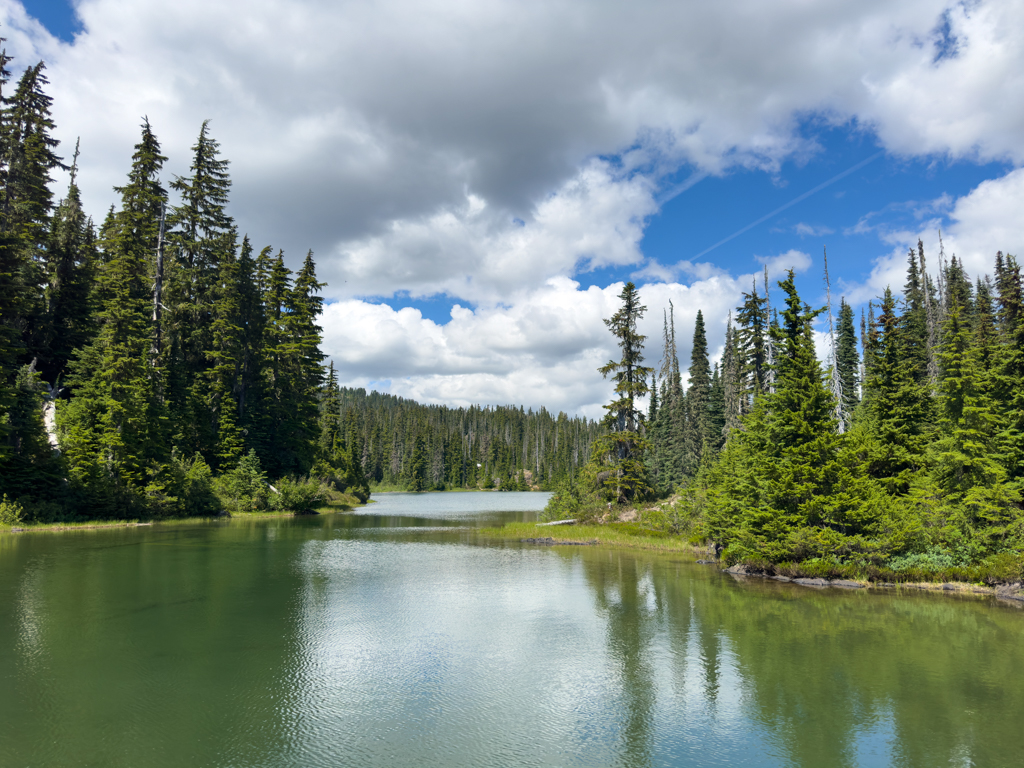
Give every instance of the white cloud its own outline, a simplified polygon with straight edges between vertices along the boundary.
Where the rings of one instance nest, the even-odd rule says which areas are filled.
[[[365,270],[358,257],[390,244],[424,249],[416,264],[382,269],[371,290],[427,291],[460,283],[430,250],[433,234],[454,251],[455,266],[474,267],[492,239],[513,239],[514,217],[540,229],[559,228],[562,212],[543,203],[585,182],[596,156],[620,156],[619,173],[607,172],[611,184],[636,187],[638,171],[651,186],[686,162],[712,174],[734,166],[776,169],[782,160],[815,151],[795,130],[800,119],[813,113],[835,122],[854,119],[876,131],[891,152],[1024,160],[1024,52],[1020,43],[1024,6],[1020,0],[961,4],[940,0],[856,0],[811,6],[801,0],[618,4],[529,0],[475,3],[384,0],[372,4],[321,0],[181,0],[172,4],[85,0],[75,3],[85,29],[70,46],[55,40],[27,18],[16,0],[1,0],[0,19],[19,63],[48,59],[59,135],[68,143],[83,137],[82,180],[90,209],[101,212],[112,199],[111,186],[123,179],[141,115],[149,115],[178,173],[202,119],[211,117],[236,179],[233,208],[245,230],[299,255],[310,245],[323,257]],[[620,215],[611,210],[605,232],[615,241],[637,213],[629,204]],[[561,266],[620,246],[581,241],[575,258],[558,258]],[[957,54],[938,59],[942,18],[947,18]],[[459,220],[473,199],[484,201],[487,225]]]
[[[511,305],[468,308],[455,304],[448,321],[440,325],[411,308],[398,309],[353,298],[326,305],[323,318],[325,351],[333,358],[343,384],[359,387],[389,379],[389,392],[423,401],[458,405],[508,403],[600,416],[613,388],[596,369],[619,354],[614,339],[601,321],[619,309],[622,284],[582,289],[577,282],[557,276],[538,288],[521,293]],[[661,282],[640,286],[641,299],[648,309],[638,328],[646,337],[646,364],[658,369],[662,353],[663,314],[670,300],[674,303],[678,349],[682,370],[688,369],[696,312],[703,311],[710,352],[715,359],[721,356],[727,317],[754,280],[761,284],[762,274],[735,277],[722,273],[687,284]],[[810,262],[808,255],[793,251],[768,260],[773,279],[792,266],[802,271]]]
[[[1024,0],[839,0],[832,2],[725,0],[714,3],[597,3],[580,0],[497,0],[483,4],[445,0],[180,0],[170,3],[76,0],[83,30],[70,46],[51,37],[13,0],[0,0],[0,25],[19,66],[46,58],[56,121],[66,154],[81,135],[80,179],[89,211],[102,217],[126,171],[143,114],[149,116],[170,160],[166,174],[183,173],[200,123],[207,117],[233,167],[232,213],[257,244],[274,243],[296,260],[312,246],[335,303],[325,316],[329,349],[362,380],[393,378],[393,386],[429,399],[514,400],[563,403],[567,409],[600,400],[587,350],[600,349],[608,302],[559,282],[593,266],[637,266],[637,277],[663,281],[644,288],[651,310],[672,294],[689,310],[696,299],[717,319],[750,283],[706,264],[645,262],[640,248],[646,220],[676,191],[673,174],[688,165],[691,181],[739,167],[775,171],[785,159],[810,157],[817,147],[798,133],[802,120],[859,125],[891,153],[1024,163]],[[1016,171],[956,202],[947,245],[974,264],[988,248],[1012,249],[1020,198]],[[400,292],[422,297],[440,292],[478,307],[438,327],[409,310],[396,311],[352,298]],[[902,247],[918,233],[883,232],[897,252],[881,260],[862,294],[895,277]],[[561,346],[547,347],[532,316],[570,323]],[[772,271],[807,267],[811,258],[796,251],[768,262]],[[933,213],[924,212],[920,229],[927,233]]]
[[[794,230],[798,235],[805,236],[818,237],[835,233],[833,229],[823,225],[812,225],[801,222],[794,226]]]

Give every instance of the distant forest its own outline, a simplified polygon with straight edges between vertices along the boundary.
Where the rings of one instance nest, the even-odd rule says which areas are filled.
[[[346,448],[360,459],[361,467],[371,486],[398,487],[410,490],[465,488],[496,488],[502,490],[548,489],[572,476],[590,457],[592,443],[604,430],[594,421],[559,413],[557,418],[542,408],[538,412],[510,406],[455,408],[437,405],[421,405],[413,401],[361,389],[342,388],[338,394],[346,435]]]

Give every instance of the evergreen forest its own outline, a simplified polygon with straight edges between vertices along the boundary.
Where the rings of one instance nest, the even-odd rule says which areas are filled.
[[[542,408],[538,413],[518,406],[453,408],[439,405],[423,405],[391,395],[344,387],[338,393],[340,406],[328,405],[330,412],[340,410],[345,427],[345,451],[350,451],[371,487],[410,490],[483,489],[514,490],[549,489],[571,478],[589,459],[592,444],[604,430],[593,421],[560,413],[555,417]]]
[[[830,290],[826,306],[813,308],[799,296],[792,270],[771,292],[766,271],[762,287],[755,282],[727,323],[720,364],[710,364],[704,315],[697,309],[685,388],[677,352],[673,305],[664,314],[661,365],[657,371],[642,366],[644,338],[636,333],[636,322],[646,310],[631,282],[622,290],[622,310],[607,322],[623,354],[600,370],[616,380],[616,399],[606,407],[608,435],[597,441],[590,461],[575,479],[561,485],[546,510],[548,517],[608,518],[606,503],[639,510],[640,525],[690,537],[693,544],[711,544],[726,562],[780,575],[861,576],[952,574],[956,577],[1020,578],[1024,559],[1024,323],[1020,267],[1014,256],[996,253],[991,274],[971,279],[961,261],[940,251],[933,280],[921,241],[909,253],[901,299],[888,289],[858,318],[843,298],[834,317]],[[827,360],[822,364],[815,353],[815,324],[826,327]],[[639,411],[638,400],[649,393],[647,413]]]
[[[371,487],[416,490],[464,488],[519,490],[548,486],[573,474],[586,460],[600,427],[587,420],[512,407],[452,409],[339,387],[333,364],[325,368],[318,323],[322,301],[312,252],[295,274],[285,266],[284,253],[239,235],[229,212],[230,168],[206,122],[201,126],[187,175],[164,182],[160,175],[166,160],[153,127],[144,119],[117,205],[97,225],[83,210],[77,180],[78,146],[69,162],[58,153],[44,63],[27,68],[10,94],[6,53],[0,59],[0,503],[0,524],[211,515],[227,512],[305,511],[349,495],[353,502],[367,500]],[[54,190],[53,172],[70,171],[70,185],[59,199]]]

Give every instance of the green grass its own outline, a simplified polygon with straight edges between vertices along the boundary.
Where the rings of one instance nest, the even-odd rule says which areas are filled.
[[[591,542],[596,540],[598,544],[625,548],[664,551],[698,553],[704,552],[689,543],[683,538],[644,528],[632,523],[612,523],[601,525],[579,525],[545,526],[534,523],[515,522],[507,524],[500,528],[482,528],[477,531],[478,535],[488,538],[505,539],[544,538],[549,537],[559,541]]]
[[[81,530],[126,527],[155,524],[163,526],[174,525],[183,525],[215,521],[225,521],[230,518],[213,516],[211,517],[155,518],[145,519],[86,519],[74,521],[54,522],[24,522],[13,525],[0,525],[0,533],[55,532],[70,530]],[[356,496],[348,494],[337,494],[325,505],[317,509],[318,513],[331,513],[347,511],[363,505]],[[230,520],[253,520],[267,518],[296,516],[293,512],[267,510],[232,514]]]

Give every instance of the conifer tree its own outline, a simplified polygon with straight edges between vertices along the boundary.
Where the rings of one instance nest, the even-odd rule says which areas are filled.
[[[0,207],[0,224],[5,232],[10,232],[21,238],[32,254],[33,260],[42,258],[46,242],[52,208],[51,171],[65,166],[55,152],[59,142],[50,135],[55,126],[50,115],[52,100],[42,89],[48,82],[43,72],[45,65],[40,62],[24,71],[13,97],[5,104],[2,126],[4,148],[6,152],[2,207]]]
[[[892,494],[905,493],[915,472],[922,468],[930,404],[927,391],[917,380],[919,373],[918,361],[906,355],[895,300],[887,287],[880,308],[881,312],[869,339],[872,363],[866,387],[877,440],[876,449],[871,460],[871,471]]]
[[[722,459],[710,473],[709,524],[713,538],[728,543],[728,559],[751,557],[775,561],[804,556],[834,547],[845,536],[871,525],[870,512],[863,504],[865,486],[842,459],[843,437],[838,434],[832,397],[824,385],[821,368],[815,356],[812,332],[813,319],[823,310],[812,310],[798,298],[792,270],[779,284],[787,296],[781,323],[771,325],[770,332],[777,350],[776,391],[758,399],[745,427],[723,452]]]
[[[899,329],[904,355],[915,380],[919,384],[924,385],[928,379],[928,354],[929,342],[926,291],[922,276],[919,271],[917,254],[911,249],[908,255],[907,280],[904,287],[903,300],[903,310],[899,320]]]
[[[94,228],[83,211],[73,165],[71,182],[66,199],[59,202],[52,220],[47,246],[43,320],[35,346],[36,355],[40,358],[39,368],[45,380],[54,385],[65,370],[74,350],[85,346],[95,334],[94,309],[92,290],[98,261]]]
[[[219,404],[224,392],[211,390],[210,371],[216,364],[210,353],[214,346],[215,310],[224,290],[232,292],[234,287],[223,282],[225,268],[231,272],[236,240],[235,224],[225,211],[231,182],[227,172],[228,162],[219,156],[219,144],[209,136],[208,121],[204,121],[195,145],[188,176],[175,178],[170,187],[181,194],[182,204],[172,210],[169,217],[171,254],[167,296],[174,373],[171,391],[171,404],[178,446],[187,456],[197,451],[214,463],[219,430]],[[213,410],[207,406],[212,399],[215,403]],[[223,332],[217,342],[223,344]]]
[[[750,293],[743,293],[744,302],[737,310],[737,328],[736,332],[737,344],[741,357],[743,386],[742,391],[742,402],[743,414],[750,411],[756,396],[767,391],[768,371],[768,328],[769,322],[767,297],[758,296],[756,281]]]
[[[705,326],[702,311],[698,310],[695,321],[686,401],[688,407],[687,420],[683,438],[685,451],[683,468],[685,474],[692,476],[696,474],[701,462],[703,447],[708,440],[717,445],[717,436],[713,435],[714,427],[710,420],[708,411],[711,386],[711,367],[709,361]]]
[[[98,334],[91,344],[79,351],[72,363],[70,381],[75,397],[58,412],[58,422],[74,478],[90,490],[96,509],[109,513],[111,504],[136,509],[144,505],[146,496],[161,493],[160,469],[170,458],[166,413],[161,396],[164,370],[148,365],[151,340],[150,293],[151,261],[155,250],[159,215],[167,196],[157,177],[164,161],[158,141],[145,120],[126,185],[118,189],[122,202],[106,242],[107,260],[98,274],[104,301]]]
[[[723,439],[727,439],[732,431],[740,427],[741,405],[741,361],[730,313],[730,317],[727,325],[722,366],[723,403],[724,413]]]
[[[622,355],[619,361],[610,361],[598,370],[607,378],[610,374],[615,382],[616,399],[604,407],[608,412],[602,422],[610,431],[595,443],[594,456],[600,465],[607,467],[610,474],[604,481],[604,486],[617,504],[644,500],[651,492],[643,459],[647,444],[643,433],[644,415],[637,407],[636,401],[648,393],[647,377],[653,373],[652,369],[642,365],[644,336],[637,332],[637,323],[646,310],[633,283],[628,281],[621,292],[622,307],[610,318],[604,321],[617,339]]]
[[[725,405],[725,384],[717,363],[713,369],[707,407],[707,429],[705,433],[704,446],[707,450],[702,449],[702,462],[708,464],[713,460],[723,444],[726,420]]]
[[[853,311],[850,305],[842,297],[838,320],[838,333],[836,363],[841,382],[844,401],[844,409],[847,414],[852,414],[859,401],[858,391],[860,364],[860,357],[857,350],[857,341],[854,329],[853,316]]]
[[[941,413],[945,436],[937,442],[938,457],[936,475],[941,485],[954,501],[962,501],[973,488],[989,488],[1005,480],[1005,471],[994,458],[996,419],[982,369],[978,364],[978,349],[974,346],[970,331],[962,321],[962,313],[957,296],[953,293],[945,325],[942,353]]]

